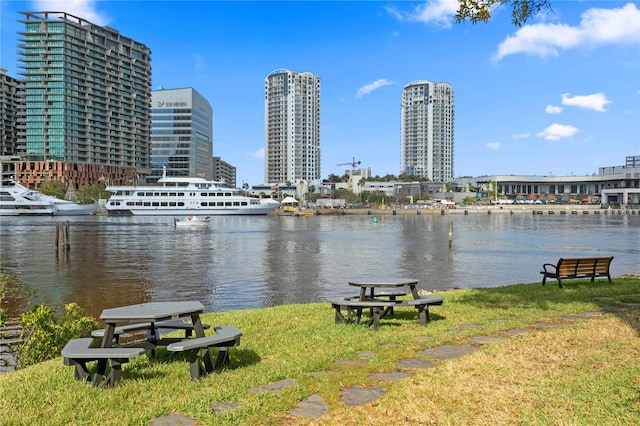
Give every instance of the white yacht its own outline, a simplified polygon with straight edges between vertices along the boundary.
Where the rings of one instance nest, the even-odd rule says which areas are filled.
[[[186,177],[169,177],[164,176],[158,180],[158,186],[107,186],[105,190],[112,193],[105,206],[109,215],[171,215],[175,216],[184,215],[200,215],[204,216],[219,215],[267,215],[281,204],[241,195],[239,189],[228,188],[224,182],[206,180],[202,178]]]
[[[96,209],[98,205],[83,205],[51,196],[45,195],[38,191],[30,189],[22,185],[17,182],[13,181],[13,185],[6,185],[0,186],[0,216],[43,215],[55,216],[70,215],[91,215]]]

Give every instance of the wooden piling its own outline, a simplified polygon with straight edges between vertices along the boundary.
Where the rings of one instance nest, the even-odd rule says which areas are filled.
[[[55,246],[57,251],[61,249],[65,251],[70,251],[69,232],[69,221],[60,221],[56,223],[56,227]]]

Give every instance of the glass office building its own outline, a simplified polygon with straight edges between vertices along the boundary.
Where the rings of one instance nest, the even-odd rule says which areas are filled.
[[[199,177],[209,180],[213,180],[213,126],[212,109],[208,101],[193,88],[181,88],[179,89],[163,89],[152,92],[151,131],[151,175],[147,178],[147,182],[156,182],[163,174],[165,169],[167,176],[192,177]]]

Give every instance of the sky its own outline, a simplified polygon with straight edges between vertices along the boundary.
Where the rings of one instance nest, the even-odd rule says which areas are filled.
[[[497,8],[488,23],[454,23],[458,0],[396,1],[190,1],[0,0],[0,65],[11,76],[20,78],[17,57],[18,32],[24,29],[19,11],[66,11],[98,25],[106,25],[149,47],[152,52],[152,90],[192,87],[207,99],[213,108],[213,153],[237,168],[237,186],[264,184],[264,78],[273,70],[284,68],[299,72],[309,71],[321,77],[321,177],[344,174],[355,159],[362,167],[370,167],[373,177],[400,174],[400,105],[403,86],[417,80],[449,83],[454,90],[455,108],[454,176],[521,175],[583,176],[598,173],[600,167],[624,165],[626,155],[640,155],[640,1],[551,0],[552,9],[533,18],[520,28],[513,26],[509,7]]]

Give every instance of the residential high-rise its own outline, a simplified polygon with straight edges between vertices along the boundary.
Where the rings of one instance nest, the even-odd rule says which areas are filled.
[[[270,184],[289,183],[296,185],[303,181],[308,183],[320,181],[320,77],[308,72],[299,73],[284,69],[276,69],[265,78],[265,145],[264,150],[265,182]]]
[[[454,100],[452,87],[447,83],[436,83],[425,80],[419,80],[408,84],[403,88],[401,110],[401,173],[430,179],[433,182],[447,182],[454,177]]]
[[[22,93],[24,85],[23,82],[12,77],[7,74],[5,69],[0,68],[0,156],[8,156],[15,155],[17,150],[17,142],[18,134],[17,130],[18,114],[21,109],[24,97]]]
[[[149,173],[151,80],[150,49],[143,44],[124,36],[112,28],[99,26],[66,12],[22,12],[24,29],[21,33],[19,59],[25,81],[26,108],[19,132],[18,151],[25,159],[17,172],[20,181],[37,184],[46,179],[56,179],[76,184],[97,183],[98,179],[108,177],[112,183],[127,182],[137,175]]]
[[[181,88],[179,89],[163,89],[152,92],[151,129],[151,174],[146,180],[156,182],[163,174],[165,168],[167,176],[200,177],[211,181],[214,175],[213,158],[213,113],[209,102],[198,92],[192,88]]]

